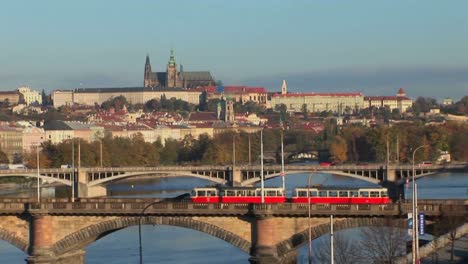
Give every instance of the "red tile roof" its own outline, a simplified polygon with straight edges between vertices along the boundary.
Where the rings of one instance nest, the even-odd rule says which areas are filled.
[[[397,96],[367,96],[363,99],[367,101],[371,100],[373,101],[382,100],[398,100],[396,101],[405,100],[411,100],[411,99],[407,97]]]
[[[355,92],[357,93],[317,93],[311,92],[313,93],[297,93],[279,94],[279,93],[271,95],[274,97],[296,97],[315,96],[330,96],[334,97],[353,96],[351,97],[359,96],[363,96],[363,94],[361,93]]]
[[[239,94],[248,93],[267,93],[266,89],[264,87],[260,87],[240,86],[224,86],[224,93],[241,93]],[[205,87],[200,87],[196,89],[199,91],[205,91],[208,93],[217,93],[217,87],[215,86],[207,86]]]

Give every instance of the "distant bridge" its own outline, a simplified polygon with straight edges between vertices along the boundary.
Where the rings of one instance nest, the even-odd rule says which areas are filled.
[[[39,173],[42,180],[59,182],[71,186],[73,173],[75,173],[76,193],[81,197],[87,197],[106,196],[106,189],[104,185],[109,182],[128,178],[143,177],[194,177],[207,180],[215,183],[239,186],[250,186],[260,181],[261,167],[257,165],[252,166],[238,165],[233,166],[169,166],[147,167],[121,167],[99,168],[84,168],[68,169],[41,169]],[[321,172],[355,178],[393,188],[399,188],[405,181],[413,179],[413,166],[409,165],[388,165],[383,164],[361,165],[342,165],[326,167],[314,164],[308,165],[285,165],[285,175]],[[468,171],[468,164],[452,164],[448,165],[415,166],[414,175],[416,179],[437,173],[446,172]],[[16,176],[25,177],[37,177],[37,170],[24,169],[16,170],[0,170],[0,177]],[[264,165],[264,180],[282,176],[281,166],[277,165]],[[400,194],[397,189],[389,193],[397,198]]]

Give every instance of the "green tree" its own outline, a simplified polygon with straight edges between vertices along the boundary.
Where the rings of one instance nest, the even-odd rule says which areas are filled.
[[[308,120],[308,111],[307,104],[303,104],[301,108],[301,111],[304,118],[304,120]]]
[[[0,151],[0,163],[5,164],[9,164],[9,160],[6,154],[6,153],[1,150]]]

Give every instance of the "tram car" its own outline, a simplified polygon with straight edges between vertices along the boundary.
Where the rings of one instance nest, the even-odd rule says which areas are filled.
[[[310,203],[331,204],[387,204],[391,202],[388,196],[387,189],[385,188],[359,188],[325,187],[315,186],[310,188],[306,187],[302,188],[295,188],[291,202],[296,203],[308,203],[310,198]]]
[[[191,201],[197,203],[261,203],[261,188],[251,187],[224,187],[220,188],[212,187],[207,187],[205,188],[194,188],[191,197]],[[272,188],[268,187],[263,189],[264,193],[264,203],[282,203],[286,202],[286,197],[283,188]]]

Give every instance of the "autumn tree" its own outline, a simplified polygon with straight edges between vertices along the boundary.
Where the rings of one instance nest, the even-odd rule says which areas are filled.
[[[331,143],[330,148],[330,153],[332,157],[333,161],[340,163],[345,162],[347,159],[347,145],[346,141],[343,137],[339,136],[335,136],[334,141]]]

